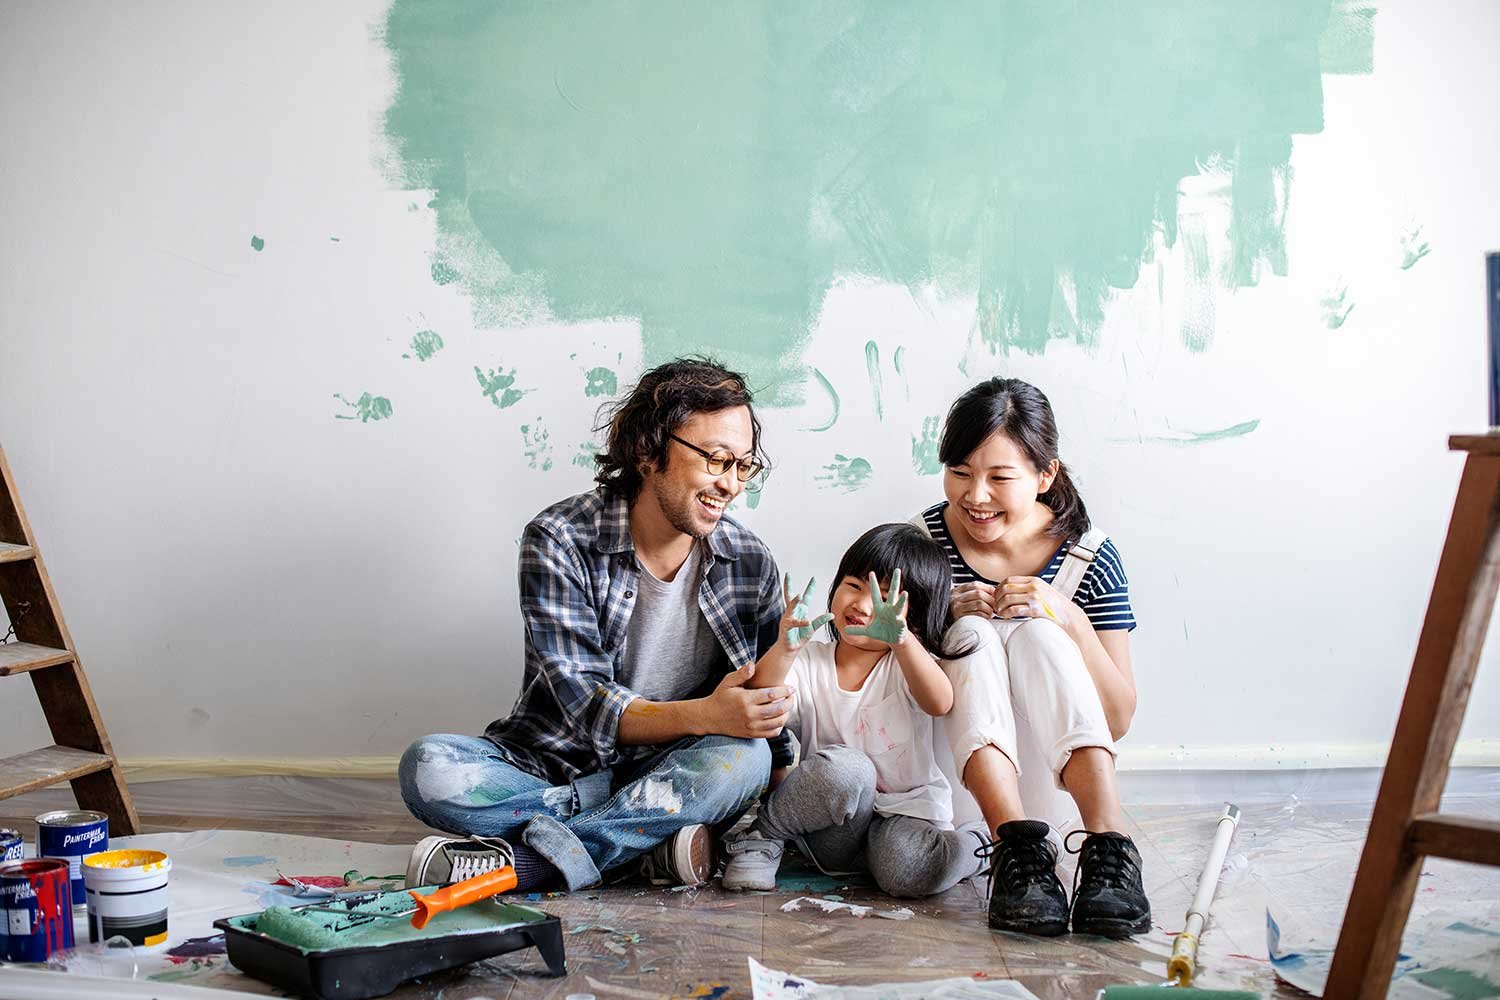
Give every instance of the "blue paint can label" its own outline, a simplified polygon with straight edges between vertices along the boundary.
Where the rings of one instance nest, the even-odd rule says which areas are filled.
[[[43,962],[50,954],[74,947],[72,907],[70,900],[67,863],[59,859],[34,859],[0,864],[0,959],[13,962]]]
[[[21,860],[23,856],[23,842],[19,832],[8,828],[0,828],[0,863]]]
[[[68,862],[71,886],[72,906],[86,906],[86,892],[81,869],[82,857],[108,850],[108,818],[104,813],[74,810],[45,813],[37,817],[37,857],[57,858]]]

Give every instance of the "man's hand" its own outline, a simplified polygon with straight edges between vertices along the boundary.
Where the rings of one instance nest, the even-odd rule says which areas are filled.
[[[710,696],[701,700],[703,734],[716,734],[744,738],[767,738],[778,735],[789,719],[791,690],[783,686],[760,688],[744,687],[755,673],[755,663],[749,663],[724,677]]]

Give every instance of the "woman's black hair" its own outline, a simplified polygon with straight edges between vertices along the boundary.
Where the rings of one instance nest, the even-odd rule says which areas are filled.
[[[1066,538],[1079,538],[1090,528],[1090,521],[1081,496],[1066,466],[1059,460],[1057,425],[1051,405],[1043,391],[1020,379],[994,377],[971,388],[955,400],[944,423],[938,451],[940,463],[949,468],[963,464],[993,434],[1002,432],[1022,449],[1038,472],[1044,472],[1054,460],[1058,460],[1057,474],[1049,488],[1037,498],[1055,514],[1047,533]]]
[[[752,406],[752,395],[744,376],[703,355],[678,358],[647,371],[625,397],[602,408],[596,430],[608,432],[604,451],[595,455],[596,481],[607,492],[633,501],[641,490],[644,469],[665,469],[671,442],[670,437],[684,421],[699,413],[713,413],[742,405],[750,411],[752,430],[752,451],[766,466],[770,465],[760,451],[761,426]]]
[[[947,628],[952,586],[952,572],[948,557],[943,548],[920,529],[909,523],[888,523],[871,528],[856,540],[843,555],[829,590],[828,601],[830,608],[842,580],[852,576],[866,584],[871,573],[886,586],[895,570],[901,570],[901,588],[908,596],[906,625],[930,654],[937,658],[950,659],[967,655],[973,649],[944,647],[944,634]],[[830,624],[836,638],[838,634],[836,627]]]

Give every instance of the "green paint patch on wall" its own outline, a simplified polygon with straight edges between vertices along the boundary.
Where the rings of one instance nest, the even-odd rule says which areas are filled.
[[[441,336],[431,329],[419,331],[414,335],[410,345],[410,353],[403,354],[403,358],[415,358],[423,362],[428,360],[444,347],[444,342]]]
[[[356,400],[351,402],[342,394],[337,393],[333,396],[352,412],[334,414],[336,419],[349,420],[358,420],[362,423],[390,418],[394,412],[390,399],[365,392]]]
[[[588,397],[614,396],[618,390],[618,379],[615,371],[601,366],[589,369],[585,374],[586,385],[583,393]]]
[[[1135,439],[1141,443],[1163,444],[1179,446],[1190,446],[1214,442],[1247,435],[1256,430],[1261,422],[1258,418],[1225,427],[1201,432],[1181,432],[1176,434],[1146,435]]]
[[[938,458],[938,449],[940,429],[940,417],[930,416],[923,419],[921,436],[912,435],[912,461],[915,471],[920,475],[934,475],[942,472],[942,465]]]
[[[868,483],[873,470],[871,464],[863,457],[847,457],[842,454],[834,454],[834,461],[824,466],[822,472],[813,478],[820,488],[837,490],[843,492],[852,492],[864,488]]]
[[[479,326],[511,326],[549,314],[566,322],[626,317],[640,322],[646,364],[705,347],[745,370],[768,402],[795,402],[806,378],[800,352],[832,281],[851,275],[977,297],[980,339],[992,349],[1040,352],[1056,337],[1094,344],[1112,290],[1133,287],[1159,240],[1176,245],[1178,184],[1210,162],[1227,173],[1228,231],[1207,234],[1230,247],[1215,279],[1234,288],[1289,269],[1284,236],[1292,136],[1323,129],[1322,72],[1370,72],[1375,8],[1371,0],[1280,0],[1274,3],[1208,4],[1185,0],[1133,5],[964,0],[941,4],[625,1],[565,4],[395,0],[384,25],[398,86],[384,121],[395,184],[435,191],[437,241],[432,280],[462,287]]]
[[[263,239],[257,235],[252,235],[250,241],[250,245],[253,251],[259,252],[263,250],[265,244]]]
[[[549,472],[553,466],[552,449],[550,434],[543,424],[541,418],[537,418],[533,423],[521,425],[520,430],[523,441],[523,452],[530,468]]]
[[[1337,282],[1328,289],[1320,300],[1320,306],[1323,324],[1330,330],[1336,330],[1342,327],[1355,307],[1355,303],[1350,299],[1347,286],[1341,282]]]
[[[478,366],[474,366],[474,374],[483,394],[499,409],[506,409],[518,402],[532,390],[522,390],[515,387],[516,379],[515,368],[507,371],[502,368],[484,371]]]

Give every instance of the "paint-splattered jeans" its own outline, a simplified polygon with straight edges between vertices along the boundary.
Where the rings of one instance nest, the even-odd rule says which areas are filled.
[[[659,754],[609,770],[582,776],[567,785],[555,786],[516,766],[505,750],[487,739],[440,733],[417,740],[402,757],[399,774],[402,795],[411,813],[428,825],[452,834],[491,836],[520,841],[535,850],[561,871],[571,891],[600,883],[600,873],[636,858],[690,824],[718,825],[737,818],[766,790],[771,758],[768,742],[715,735],[687,738],[662,747]]]

